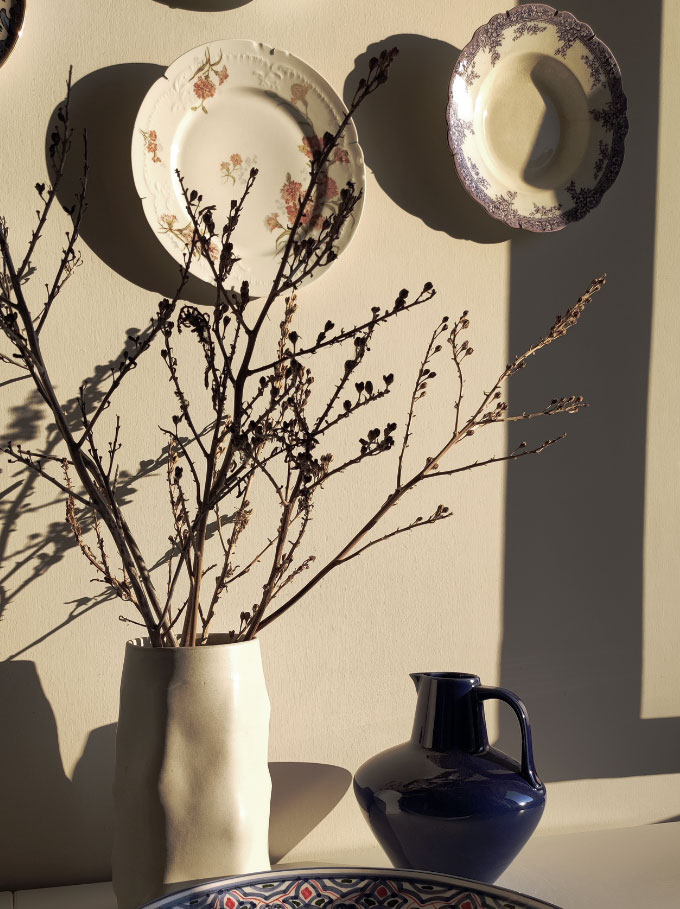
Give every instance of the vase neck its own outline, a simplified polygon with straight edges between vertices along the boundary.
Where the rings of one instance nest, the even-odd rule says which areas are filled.
[[[417,689],[417,702],[411,741],[425,748],[442,752],[460,749],[470,753],[477,753],[489,746],[482,703],[475,697],[475,690],[480,684],[480,679],[476,676],[459,673],[425,673],[411,674]]]

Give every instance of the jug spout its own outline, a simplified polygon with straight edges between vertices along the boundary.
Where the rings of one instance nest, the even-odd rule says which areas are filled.
[[[480,686],[480,678],[471,674],[447,672],[419,672],[410,674],[417,690],[417,702],[411,741],[428,749],[444,752],[459,748],[470,753],[478,753],[488,746],[484,715],[479,702],[474,696],[474,689]]]

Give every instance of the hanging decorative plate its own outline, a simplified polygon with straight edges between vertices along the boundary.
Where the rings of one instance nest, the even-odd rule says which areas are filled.
[[[20,37],[25,15],[26,0],[0,0],[0,66],[6,61]]]
[[[308,184],[310,159],[326,131],[335,133],[346,113],[346,107],[328,83],[307,64],[289,53],[247,40],[220,40],[201,46],[175,60],[149,90],[142,103],[135,124],[132,145],[132,173],[148,221],[163,246],[181,263],[193,233],[176,173],[179,169],[188,190],[198,190],[205,204],[218,205],[213,217],[218,229],[226,220],[231,199],[240,198],[252,167],[259,169],[233,238],[236,255],[240,258],[229,277],[235,290],[247,279],[253,295],[268,291],[297,211],[299,197]],[[341,190],[350,179],[359,190],[364,188],[364,163],[354,124],[350,121],[339,146],[335,150],[311,211],[303,218],[305,231],[318,230],[325,216],[337,209]],[[358,224],[363,198],[339,237],[338,252],[345,250]],[[191,272],[208,282],[213,278],[209,263],[197,253]]]
[[[502,888],[434,873],[388,869],[340,868],[334,867],[291,870],[226,878],[199,885],[148,903],[143,909],[272,909],[330,909],[335,906],[347,909],[454,909],[557,909],[552,904]]]
[[[477,30],[458,58],[451,81],[447,117],[449,142],[460,178],[467,191],[493,216],[512,226],[534,231],[554,231],[580,219],[597,206],[618,175],[623,159],[628,123],[619,67],[609,48],[595,36],[592,29],[569,13],[541,4],[525,4],[493,17]]]

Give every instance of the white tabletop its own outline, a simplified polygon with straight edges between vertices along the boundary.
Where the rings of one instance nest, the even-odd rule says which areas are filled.
[[[534,837],[497,884],[542,898],[566,909],[676,909],[680,904],[680,822],[656,825]],[[18,892],[14,894],[14,909],[117,909],[110,883],[103,883]],[[337,863],[378,867],[387,864],[382,852],[377,846],[373,849],[337,856]],[[0,909],[9,909],[12,905],[9,894],[0,894]],[[321,864],[310,857],[309,866]]]

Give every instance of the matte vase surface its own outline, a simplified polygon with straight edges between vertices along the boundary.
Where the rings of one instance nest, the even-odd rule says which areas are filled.
[[[371,829],[395,867],[441,872],[490,883],[495,881],[520,851],[537,826],[544,809],[545,789],[534,768],[530,726],[523,703],[513,694],[504,689],[482,686],[477,676],[459,673],[413,673],[418,695],[412,738],[370,759],[356,772],[354,783],[355,794]],[[483,703],[492,697],[506,702],[514,709],[522,729],[522,758],[520,764],[488,744]]]
[[[115,823],[114,827],[113,880],[119,909],[132,909],[187,882],[269,869],[268,832],[271,785],[267,761],[270,706],[263,674],[259,642],[225,643],[225,635],[212,635],[208,644],[192,648],[151,648],[145,640],[127,643],[122,677],[114,785]]]

